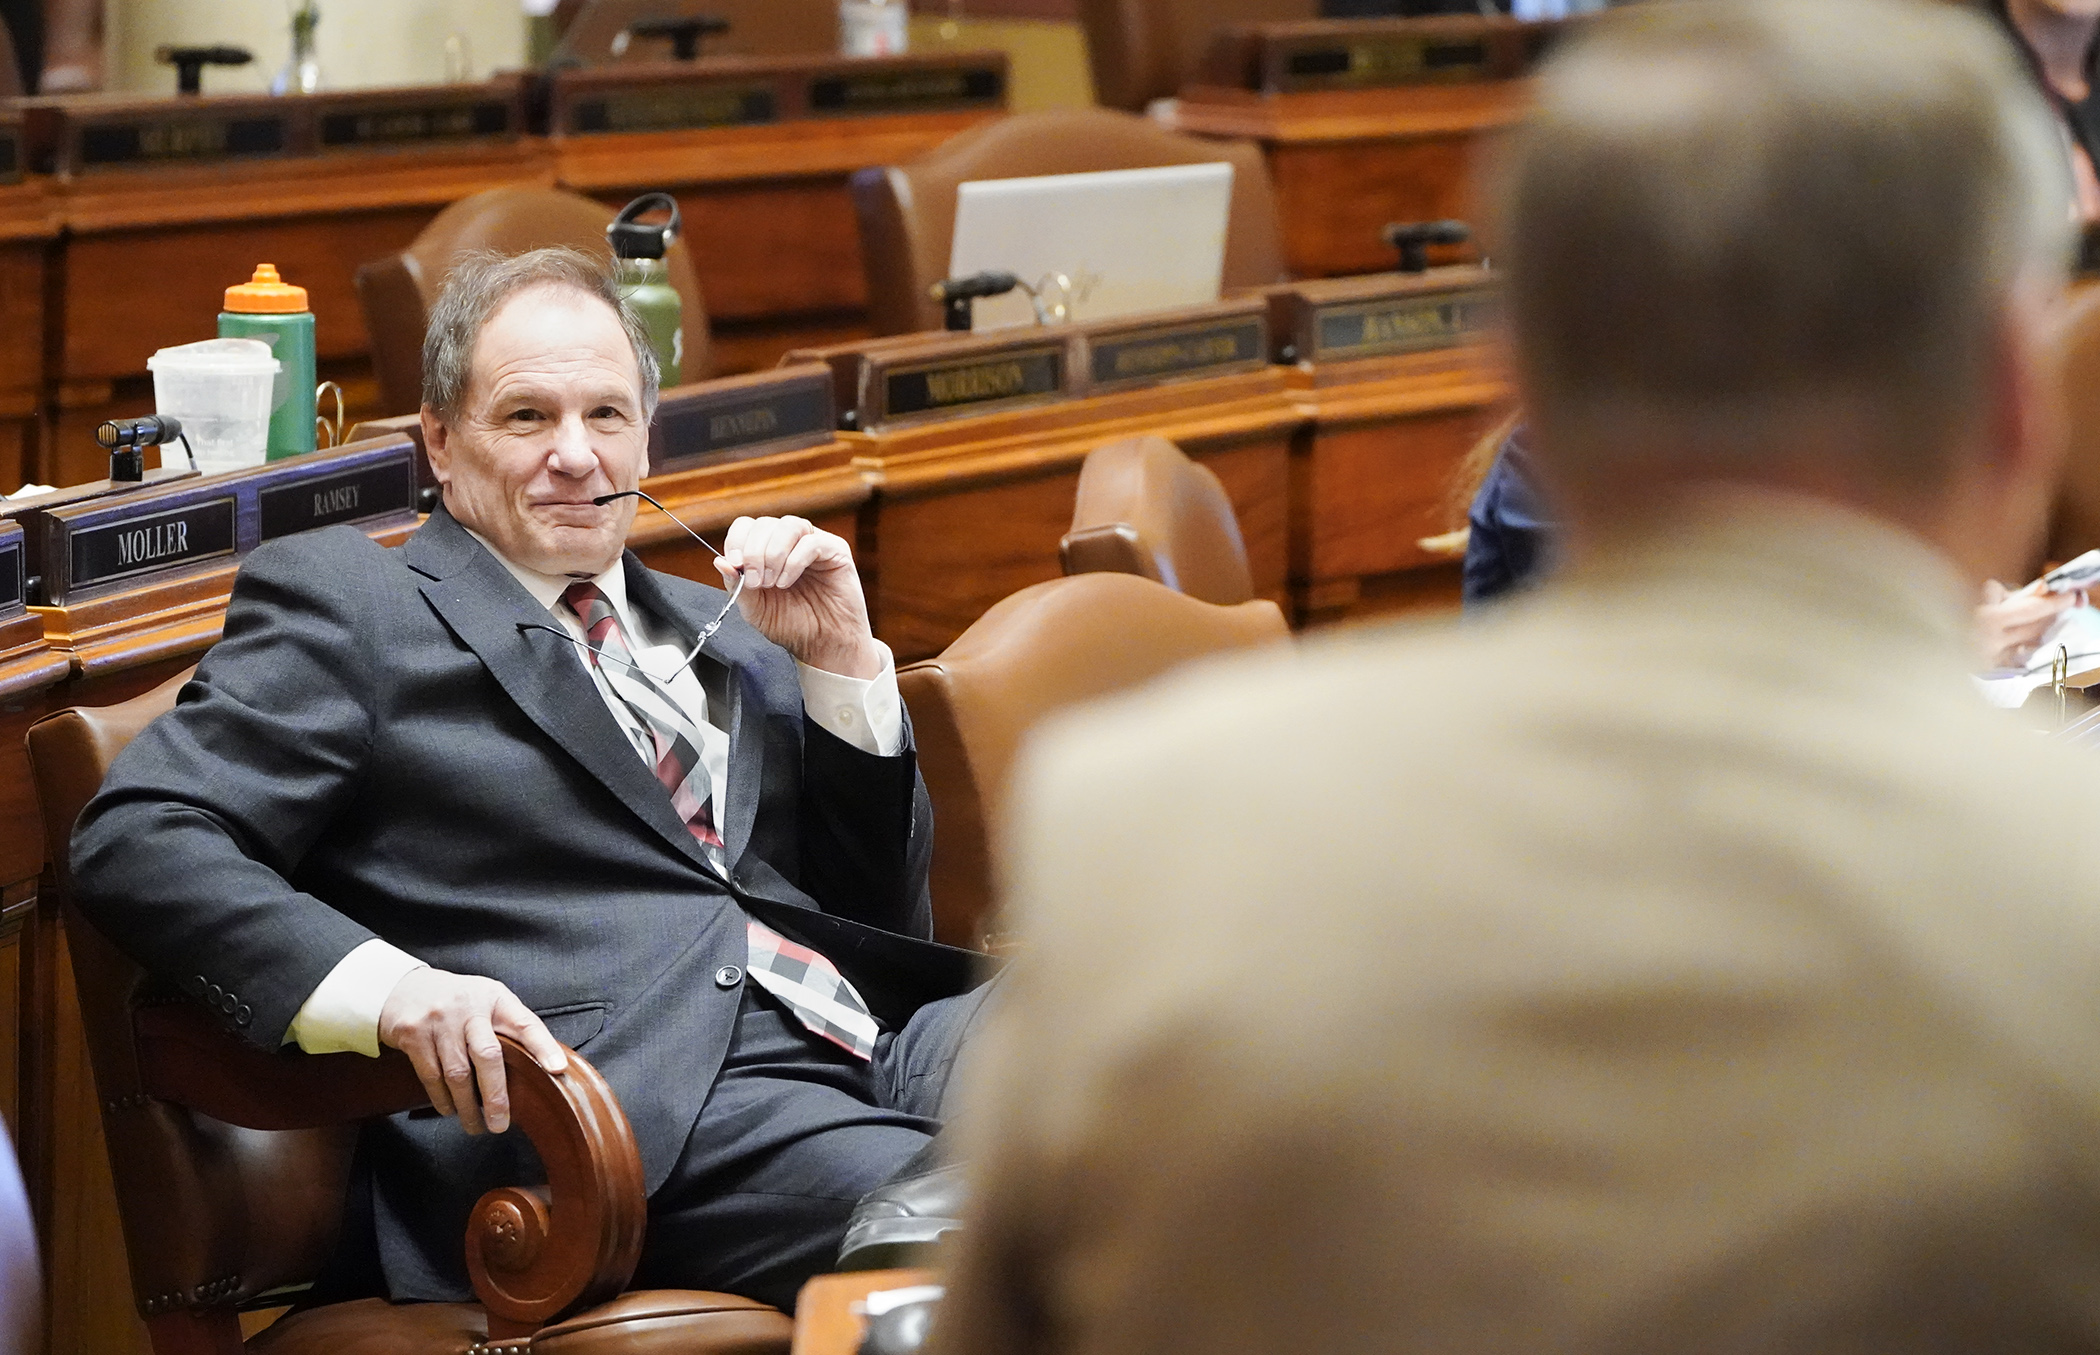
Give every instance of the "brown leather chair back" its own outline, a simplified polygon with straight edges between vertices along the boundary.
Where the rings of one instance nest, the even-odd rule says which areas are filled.
[[[1165,438],[1149,435],[1106,445],[1088,453],[1081,471],[1071,530],[1059,542],[1063,573],[1117,572],[1139,575],[1203,601],[1226,606],[1247,602],[1255,596],[1243,540],[1231,501],[1218,477]]]
[[[429,314],[456,259],[469,251],[491,251],[507,255],[564,244],[610,260],[605,228],[614,219],[614,210],[590,198],[550,188],[513,185],[477,193],[443,209],[404,252],[366,263],[357,270],[355,283],[370,341],[384,409],[391,415],[405,415],[421,408],[421,351]],[[704,302],[684,239],[674,241],[665,258],[669,276],[682,301],[683,354],[681,380],[690,383],[710,374],[709,329]]]
[[[108,942],[70,903],[69,841],[72,827],[119,752],[154,718],[173,706],[187,672],[144,694],[113,706],[64,710],[33,725],[28,739],[48,851],[65,911],[66,932],[139,1308],[148,1317],[184,1309],[225,1306],[280,1287],[308,1283],[321,1271],[339,1227],[356,1124],[271,1132],[237,1128],[146,1094],[133,1018],[139,1008],[187,1000],[148,979],[143,970]]]
[[[995,604],[939,656],[900,668],[899,685],[912,720],[918,758],[937,816],[931,887],[937,938],[954,945],[981,946],[990,931],[993,907],[992,839],[1013,761],[1028,730],[1058,710],[1144,683],[1187,661],[1211,654],[1285,640],[1289,629],[1278,607],[1266,600],[1221,607],[1182,595],[1153,581],[1124,573],[1090,573],[1034,585]]]
[[[1230,25],[1318,19],[1319,0],[1078,0],[1079,19],[1084,29],[1097,100],[1104,106],[1140,112],[1154,99],[1175,96],[1197,76],[1217,32]]]
[[[962,133],[911,164],[858,170],[850,181],[859,222],[871,326],[878,336],[941,328],[941,309],[927,290],[947,275],[961,182],[1223,161],[1233,165],[1234,177],[1222,278],[1226,289],[1262,286],[1285,280],[1274,191],[1261,151],[1252,142],[1198,139],[1172,132],[1145,118],[1091,107],[1019,114]]]
[[[2088,288],[2072,305],[2060,335],[2061,381],[2069,435],[2047,555],[2051,560],[2065,560],[2100,546],[2100,286]]]

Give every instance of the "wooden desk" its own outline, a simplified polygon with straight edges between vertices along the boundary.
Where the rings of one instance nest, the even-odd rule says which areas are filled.
[[[997,331],[985,336],[912,334],[817,353],[839,373],[842,399],[864,431],[844,434],[874,486],[874,497],[861,514],[856,554],[869,581],[874,626],[902,663],[936,654],[992,604],[1025,586],[1060,576],[1058,541],[1070,527],[1080,465],[1098,445],[1145,433],[1167,437],[1218,474],[1237,511],[1257,592],[1286,605],[1290,445],[1304,423],[1285,372],[1265,364],[1266,314],[1258,302],[1225,305],[1066,329]],[[1156,367],[1148,355],[1193,352],[1230,341],[1225,359],[1190,368]],[[980,375],[993,386],[1027,377],[1034,385],[988,401],[970,393]],[[909,408],[883,409],[884,393],[897,381],[913,387]],[[1140,377],[1117,379],[1112,354],[1131,354]]]
[[[856,169],[914,158],[964,130],[1001,115],[1006,105],[1007,61],[1002,52],[848,60],[827,57],[724,58],[667,66],[619,66],[558,74],[551,82],[549,134],[560,184],[618,207],[642,191],[670,191],[676,196],[709,314],[716,368],[729,374],[771,366],[788,349],[847,340],[867,333],[860,245],[847,179]]]
[[[819,1275],[808,1281],[798,1296],[791,1355],[855,1355],[864,1331],[864,1320],[852,1312],[852,1307],[877,1291],[906,1288],[938,1282],[938,1272],[925,1269],[896,1269]]]
[[[1480,145],[1521,118],[1529,95],[1524,73],[1564,26],[1451,16],[1405,20],[1345,20],[1268,24],[1230,29],[1220,35],[1203,77],[1160,115],[1167,126],[1196,135],[1251,138],[1263,145],[1277,193],[1287,266],[1295,277],[1323,277],[1372,272],[1391,267],[1395,259],[1379,234],[1388,222],[1476,218],[1470,181]]]
[[[1475,268],[1447,268],[1419,275],[1390,274],[1298,284],[1271,290],[1273,328],[1292,363],[1290,384],[1309,427],[1293,462],[1291,558],[1292,594],[1298,617],[1306,624],[1458,603],[1458,561],[1422,544],[1465,524],[1461,464],[1482,435],[1506,412],[1511,394],[1485,341],[1494,316],[1492,280]]]
[[[19,115],[0,114],[0,311],[8,321],[0,331],[0,479],[10,489],[33,478],[38,462],[38,414],[43,395],[45,363],[44,332],[46,280],[59,222],[45,178],[20,174],[24,158]]]

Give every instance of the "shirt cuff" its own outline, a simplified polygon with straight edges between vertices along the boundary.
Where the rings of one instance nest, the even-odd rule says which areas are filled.
[[[426,963],[376,937],[357,946],[336,965],[309,996],[289,1026],[285,1040],[312,1054],[354,1052],[375,1058],[379,1053],[378,1026],[384,1004],[398,982],[412,970],[427,967]]]
[[[865,752],[879,756],[892,756],[900,750],[903,736],[902,709],[893,656],[887,645],[876,641],[883,654],[883,670],[873,679],[856,679],[797,662],[806,713],[831,733]]]

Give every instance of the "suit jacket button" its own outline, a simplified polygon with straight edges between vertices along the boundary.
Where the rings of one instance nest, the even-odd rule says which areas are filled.
[[[743,977],[743,972],[741,968],[735,965],[724,965],[715,972],[715,981],[720,988],[727,989],[736,987]]]
[[[236,1025],[242,1027],[248,1026],[252,1019],[252,1010],[248,1004],[243,1003],[238,1005],[233,1013],[233,1018]]]

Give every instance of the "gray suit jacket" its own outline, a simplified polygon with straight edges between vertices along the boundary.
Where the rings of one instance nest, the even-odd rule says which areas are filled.
[[[871,757],[806,720],[794,660],[733,615],[695,664],[731,735],[725,879],[712,868],[614,722],[571,643],[522,626],[549,618],[497,560],[441,509],[403,548],[386,551],[352,528],[329,529],[264,546],[243,565],[221,639],[172,710],[127,748],[77,827],[72,850],[82,907],[113,939],[166,980],[215,1006],[241,1034],[275,1049],[307,996],[349,950],[377,935],[438,967],[502,980],[608,1077],[635,1129],[650,1190],[665,1179],[695,1123],[729,1042],[740,991],[716,985],[717,969],[746,961],[745,913],[830,955],[891,1027],[926,1001],[969,986],[970,955],[931,943],[927,878],[932,814],[912,756]],[[380,1254],[395,1298],[463,1296],[461,1241],[467,1209],[483,1189],[535,1170],[520,1134],[475,1139],[426,1111],[394,1118],[367,1135]],[[688,640],[724,603],[720,590],[652,573],[629,554],[626,572],[633,601]]]
[[[1811,503],[1727,496],[1591,559],[1479,623],[1367,632],[1195,678],[1074,720],[1017,779],[1010,917],[1028,940],[974,1046],[958,1127],[979,1175],[934,1343],[944,1355],[1388,1355],[1392,1352],[1704,1353],[2100,1350],[2100,762],[1984,707],[1967,680],[1969,601],[1947,564],[1895,529]],[[1105,966],[1103,935],[1134,961]]]

